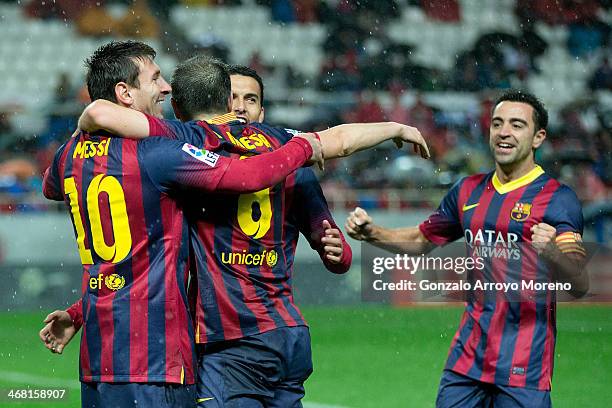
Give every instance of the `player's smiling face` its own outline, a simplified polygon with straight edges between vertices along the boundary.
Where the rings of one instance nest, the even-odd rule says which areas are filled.
[[[159,66],[149,58],[137,61],[140,71],[138,78],[139,84],[139,88],[130,88],[130,94],[133,100],[132,108],[159,118],[163,118],[162,113],[162,104],[166,96],[170,93],[171,88],[161,74]]]
[[[535,130],[534,114],[534,110],[532,106],[526,103],[521,102],[503,101],[496,106],[494,110],[490,128],[490,148],[494,156],[496,162],[499,166],[511,168],[534,163],[533,151],[539,147],[545,139],[546,133],[544,129]]]
[[[264,110],[262,106],[261,95],[261,91],[258,82],[251,76],[237,75],[230,75],[233,100],[232,105],[232,110],[238,117],[250,122],[262,122],[264,119]]]

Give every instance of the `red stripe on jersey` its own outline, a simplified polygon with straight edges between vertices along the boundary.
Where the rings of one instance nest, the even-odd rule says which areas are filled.
[[[472,302],[473,310],[471,317],[474,322],[474,327],[465,342],[463,348],[463,352],[456,362],[454,366],[449,369],[463,374],[467,374],[474,363],[475,359],[475,353],[481,338],[482,332],[479,324],[480,318],[483,312],[482,305],[482,299]],[[474,212],[472,216],[472,222],[469,228],[473,231],[484,228],[484,224],[486,219],[486,213],[495,194],[495,190],[489,180],[478,201],[480,205],[474,208]],[[460,192],[467,187],[465,184],[461,186]],[[462,207],[457,210],[462,212]],[[474,276],[477,279],[482,277]]]
[[[203,222],[198,222],[198,236],[203,237],[202,241],[206,255],[206,266],[212,279],[224,334],[224,338],[238,338],[242,337],[242,333],[238,313],[231,301],[222,274],[223,274],[222,267],[216,264],[214,243],[215,229],[214,225]],[[204,320],[199,318],[198,322],[202,322],[202,327],[199,326],[200,336],[205,333]],[[206,271],[200,271],[197,273],[206,273]],[[202,311],[198,308],[198,315]],[[199,338],[201,343],[202,337]]]
[[[230,130],[229,126],[222,124],[216,125],[219,130],[224,133],[222,136],[205,121],[198,121],[197,124],[206,130],[207,137],[205,139],[203,148],[206,150],[218,150],[221,144],[222,139],[219,139],[219,136],[225,137],[225,132],[229,132]]]
[[[533,334],[536,327],[536,303],[523,301],[520,305],[520,314],[519,327],[511,367],[528,367],[533,343]],[[534,199],[530,216],[533,221],[543,219],[550,201],[559,184],[556,180],[550,179]],[[535,251],[526,245],[523,251],[522,279],[536,279],[538,258]],[[543,356],[542,373],[540,377],[540,383],[545,382],[545,388],[539,388],[548,390],[551,373],[551,366],[546,364],[547,358],[546,354],[553,348],[554,339],[549,333],[551,326],[550,320],[547,320],[547,333],[545,341],[545,351]],[[510,376],[509,386],[525,387],[527,375]],[[523,236],[526,243],[531,243],[530,229],[534,222],[524,224],[523,231]],[[526,291],[521,296],[534,295]],[[547,306],[551,303],[551,299],[547,298]],[[547,297],[552,294],[548,290]]]
[[[98,327],[104,330],[104,336],[101,336],[100,371],[101,377],[101,381],[113,381],[114,331],[114,320],[112,304],[115,297],[115,292],[106,288],[103,282],[99,289],[96,304],[96,310],[98,323]],[[107,174],[107,156],[94,156],[94,165],[92,178],[101,175]],[[99,194],[98,199],[101,220],[111,220],[108,201],[108,196],[105,194]],[[113,241],[113,232],[111,223],[102,223],[103,235],[107,244]],[[103,275],[103,278],[113,274],[115,269],[113,264],[109,263],[101,263],[98,272]]]
[[[89,355],[88,345],[86,333],[87,331],[83,328],[82,333],[80,352],[80,360],[81,364],[82,376],[84,381],[92,381],[92,374]],[[88,316],[90,312],[90,303],[88,303],[84,316]],[[88,276],[89,280],[89,274],[85,274]]]
[[[482,372],[480,380],[484,382],[494,383],[497,365],[504,328],[509,304],[502,293],[498,293],[495,309],[492,314],[487,334],[487,342],[484,354]],[[525,187],[507,193],[499,211],[495,226],[495,231],[508,231],[508,229],[511,219],[508,215],[516,203],[524,193]],[[492,260],[492,265],[491,269],[493,278],[493,282],[506,282],[508,259],[503,257],[494,257]]]
[[[172,237],[181,237],[183,225],[183,216],[177,216],[177,210],[175,202],[163,194],[160,201],[161,218],[164,234],[163,242],[164,246],[164,290],[166,298],[164,309],[166,341],[166,375],[168,383],[181,376],[182,362],[182,356],[176,354],[176,350],[180,350],[181,337],[188,337],[186,315],[186,307],[183,303],[178,285],[183,283],[177,282],[178,276],[182,275],[182,271],[177,271],[176,267],[179,253],[180,241],[175,241]]]
[[[133,246],[131,252],[131,256],[133,276],[133,282],[130,286],[130,373],[146,373],[148,369],[148,319],[144,318],[148,315],[148,307],[149,287],[148,282],[149,266],[148,235],[145,216],[145,209],[142,204],[143,198],[142,183],[128,178],[136,177],[142,173],[138,161],[137,144],[126,140],[122,140],[122,167],[124,184],[130,188],[129,194],[134,199],[127,201],[128,205],[135,203],[129,209],[130,228],[133,240]]]

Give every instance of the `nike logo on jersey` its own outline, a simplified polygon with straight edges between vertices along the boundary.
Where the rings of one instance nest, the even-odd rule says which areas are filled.
[[[478,206],[479,206],[480,203],[475,203],[477,204],[468,205],[464,205],[462,209],[463,211],[464,212],[474,208]]]
[[[215,399],[213,398],[215,397],[210,397],[206,398],[198,398],[196,401],[197,404],[211,400]]]

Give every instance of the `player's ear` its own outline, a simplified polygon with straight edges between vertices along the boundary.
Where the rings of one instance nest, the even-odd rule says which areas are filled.
[[[183,121],[183,115],[178,107],[176,100],[173,98],[171,98],[171,103],[174,113],[175,116],[178,120]]]
[[[118,82],[115,86],[114,90],[116,99],[118,103],[123,105],[130,106],[133,104],[133,98],[130,93],[130,89],[128,85],[124,82]]]
[[[233,96],[231,92],[228,98],[227,107],[227,112],[232,112],[233,110]]]
[[[544,129],[540,129],[535,133],[532,144],[532,148],[535,149],[539,148],[542,144],[546,138],[546,130]]]
[[[260,113],[258,117],[258,122],[263,123],[264,121],[265,111],[264,113],[264,109],[262,106]]]

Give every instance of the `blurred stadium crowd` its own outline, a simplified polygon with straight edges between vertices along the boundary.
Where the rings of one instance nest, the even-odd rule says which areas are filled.
[[[56,149],[74,131],[76,119],[89,99],[83,83],[83,59],[101,44],[113,38],[140,38],[158,50],[158,63],[169,80],[176,62],[197,52],[209,53],[232,63],[250,65],[264,78],[266,122],[304,130],[316,130],[347,121],[357,122],[398,121],[418,127],[433,148],[434,160],[427,164],[388,145],[341,162],[328,164],[320,179],[332,207],[401,208],[434,206],[445,190],[462,175],[491,169],[488,157],[488,113],[499,90],[512,87],[529,89],[541,98],[551,112],[548,141],[538,154],[544,168],[574,188],[585,205],[585,217],[596,220],[610,214],[612,175],[612,74],[610,45],[612,14],[609,0],[359,0],[217,0],[144,0],[124,1],[98,0],[12,1],[0,0],[0,77],[4,83],[0,104],[0,212],[31,211],[52,208],[40,199],[41,174],[48,165]],[[168,103],[166,117],[173,117]]]

